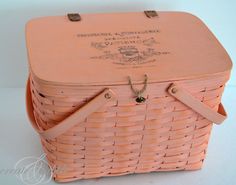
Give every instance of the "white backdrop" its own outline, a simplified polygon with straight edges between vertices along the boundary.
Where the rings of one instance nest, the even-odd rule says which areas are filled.
[[[115,12],[138,11],[142,11],[148,9],[162,10],[185,11],[195,14],[204,21],[227,50],[233,61],[236,59],[236,11],[236,0],[175,0],[86,0],[42,0],[38,1],[28,0],[0,0],[0,87],[24,87],[28,72],[24,33],[25,23],[32,18],[41,16],[54,15],[63,15],[69,12],[91,13],[96,12]],[[228,85],[236,85],[236,73],[234,69],[232,77]]]

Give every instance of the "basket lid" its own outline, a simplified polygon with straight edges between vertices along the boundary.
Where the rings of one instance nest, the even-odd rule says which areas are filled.
[[[202,21],[196,17],[190,14],[181,12],[160,12],[149,15],[142,12],[136,12],[134,13],[115,13],[93,14],[81,14],[81,20],[77,21],[70,20],[67,16],[55,16],[39,18],[34,19],[28,22],[26,28],[26,38],[30,68],[31,72],[36,79],[46,83],[67,84],[96,85],[127,84],[127,76],[131,77],[136,84],[142,81],[145,73],[148,77],[148,82],[155,82],[195,78],[228,71],[232,68],[232,63],[226,51]]]

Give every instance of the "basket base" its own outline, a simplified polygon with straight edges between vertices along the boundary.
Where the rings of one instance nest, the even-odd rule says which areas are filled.
[[[198,162],[200,163],[193,164],[188,166],[187,168],[183,169],[162,169],[155,171],[149,171],[149,170],[141,172],[135,173],[128,173],[130,172],[122,173],[112,174],[108,174],[104,176],[95,177],[97,176],[87,178],[75,177],[63,179],[59,177],[58,178],[56,174],[53,178],[55,182],[63,183],[66,182],[72,182],[78,180],[99,179],[109,177],[115,177],[127,175],[140,174],[151,173],[166,172],[183,171],[192,171],[201,170],[203,165],[203,162]]]

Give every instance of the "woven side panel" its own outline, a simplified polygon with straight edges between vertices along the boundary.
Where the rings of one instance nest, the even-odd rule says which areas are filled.
[[[205,156],[212,125],[212,123],[169,95],[166,91],[167,87],[173,82],[167,82],[163,83],[158,83],[148,84],[145,96],[147,100],[144,104],[137,104],[134,100],[132,93],[128,85],[112,86],[108,87],[112,89],[118,96],[118,101],[110,102],[96,112],[87,117],[85,120],[55,139],[51,140],[45,140],[41,138],[43,148],[47,156],[49,164],[55,169],[62,169],[54,171],[54,178],[58,181],[65,182],[80,179],[84,179],[105,176],[113,176],[134,173],[141,173],[155,171],[192,170],[201,168]],[[81,86],[77,87],[69,86],[50,86],[36,83],[31,77],[31,89],[34,109],[34,113],[38,125],[45,130],[54,126],[77,109],[92,97],[101,91],[105,87],[97,86]],[[224,89],[224,85],[228,78],[228,75],[222,75],[199,79],[177,82],[184,87],[197,98],[215,110],[217,110]],[[139,88],[139,84],[135,87]]]

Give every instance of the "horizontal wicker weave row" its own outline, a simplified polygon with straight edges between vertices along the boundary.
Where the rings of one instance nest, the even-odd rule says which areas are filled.
[[[48,140],[41,138],[44,150],[47,155],[48,162],[55,169],[64,169],[61,171],[54,171],[54,177],[56,181],[65,182],[80,179],[94,178],[104,176],[113,176],[134,173],[139,173],[155,171],[188,170],[193,170],[201,168],[203,161],[205,157],[209,138],[212,127],[212,123],[195,112],[171,96],[166,91],[167,87],[173,82],[165,82],[161,83],[152,83],[148,84],[145,94],[147,101],[141,104],[135,102],[129,85],[123,85],[105,86],[112,89],[118,95],[118,101],[111,101],[97,111],[89,116],[85,120],[55,139]],[[64,86],[39,83],[31,75],[30,82],[35,117],[38,125],[45,130],[54,126],[73,112],[90,99],[106,87],[100,86]],[[185,80],[177,82],[197,98],[216,111],[220,102],[225,83],[228,79],[228,74],[222,74],[199,79]],[[134,87],[142,87],[142,84],[138,84]]]

